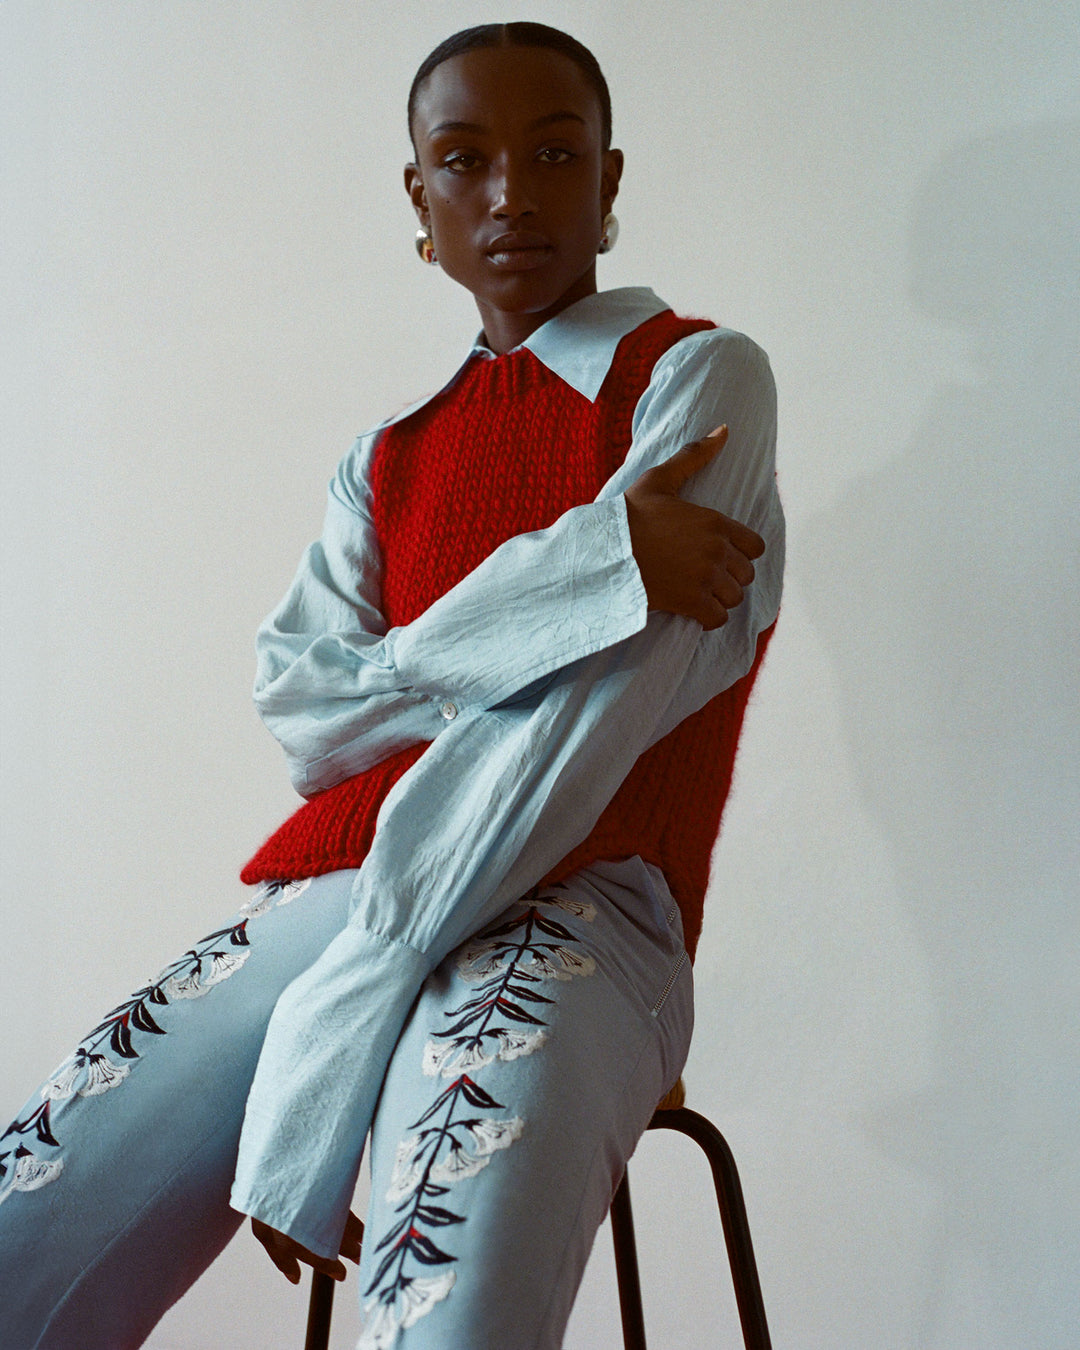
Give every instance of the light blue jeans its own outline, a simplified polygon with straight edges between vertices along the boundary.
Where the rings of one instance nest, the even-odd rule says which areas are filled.
[[[425,980],[392,1047],[371,1131],[372,1195],[359,1278],[364,1350],[558,1350],[593,1239],[625,1166],[659,1098],[678,1077],[689,1047],[694,996],[678,913],[659,870],[634,859],[595,865],[524,898],[446,957]],[[260,886],[239,916],[203,940],[102,1021],[27,1105],[0,1141],[0,1346],[8,1350],[121,1350],[140,1345],[160,1318],[225,1246],[243,1218],[228,1203],[245,1105],[268,1022],[280,994],[314,962],[347,922],[354,872],[344,871],[305,882]]]

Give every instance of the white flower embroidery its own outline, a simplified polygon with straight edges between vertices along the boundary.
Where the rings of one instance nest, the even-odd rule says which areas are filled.
[[[422,1072],[429,1077],[441,1076],[448,1078],[464,1073],[470,1074],[498,1059],[502,1061],[509,1061],[532,1053],[545,1043],[548,1034],[544,1030],[528,1031],[497,1027],[487,1034],[487,1041],[491,1048],[485,1048],[484,1039],[479,1036],[460,1036],[449,1039],[428,1038],[422,1063]]]
[[[435,1304],[445,1299],[455,1283],[456,1273],[451,1270],[437,1276],[404,1278],[396,1291],[393,1303],[388,1305],[376,1298],[370,1300],[364,1305],[365,1324],[355,1350],[389,1350],[395,1343],[399,1330],[410,1327],[432,1310]]]
[[[473,1145],[473,1151],[469,1151],[464,1140],[455,1138],[446,1157],[431,1168],[429,1175],[431,1182],[452,1184],[475,1175],[489,1164],[491,1154],[508,1147],[521,1136],[525,1125],[521,1118],[515,1117],[508,1120],[477,1120],[463,1126]]]
[[[39,1189],[56,1179],[63,1169],[63,1160],[44,1161],[32,1153],[27,1151],[17,1159],[10,1184],[0,1195],[1,1204],[15,1191],[31,1191]]]
[[[449,1271],[439,1276],[429,1277],[414,1277],[404,1291],[404,1300],[408,1305],[402,1317],[401,1324],[403,1328],[408,1328],[429,1312],[434,1304],[444,1299],[454,1285],[456,1277],[455,1272]]]
[[[280,887],[277,899],[277,905],[281,906],[290,903],[300,895],[311,885],[313,878],[308,878],[287,881]]]
[[[517,1116],[504,1120],[479,1119],[468,1124],[465,1128],[472,1139],[477,1156],[488,1156],[493,1153],[507,1148],[521,1136],[524,1128],[524,1121]]]
[[[387,1202],[393,1204],[399,1202],[414,1191],[419,1183],[423,1170],[423,1160],[416,1156],[421,1142],[419,1134],[400,1141],[396,1150],[390,1183],[386,1195]]]
[[[75,1084],[85,1067],[86,1061],[85,1055],[74,1054],[68,1057],[50,1077],[41,1090],[41,1097],[46,1100],[61,1100],[71,1097],[75,1090]]]
[[[441,1075],[448,1078],[460,1073],[471,1073],[491,1063],[496,1053],[494,1049],[486,1051],[479,1036],[461,1036],[447,1040],[439,1040],[433,1037],[426,1042],[421,1069],[425,1075],[431,1077]]]
[[[531,1031],[519,1031],[506,1028],[498,1028],[499,1043],[498,1059],[508,1061],[528,1055],[541,1048],[547,1039],[547,1032],[543,1030]]]
[[[79,1096],[97,1096],[119,1085],[130,1073],[130,1065],[118,1065],[109,1060],[104,1054],[90,1054],[87,1061],[88,1077],[86,1085],[79,1089]]]
[[[239,914],[247,918],[258,917],[274,907],[290,903],[310,886],[313,878],[306,878],[289,881],[265,881],[258,884],[253,895],[240,906]]]
[[[250,949],[236,952],[217,952],[212,954],[211,969],[202,976],[202,984],[206,987],[211,987],[220,983],[234,974],[237,970],[243,966],[250,956]]]
[[[201,982],[199,966],[184,975],[171,976],[165,983],[165,992],[168,998],[176,1000],[191,999],[201,997],[209,991],[209,986]]]
[[[467,943],[460,949],[457,959],[458,970],[463,979],[470,984],[477,984],[505,970],[513,958],[513,952],[509,952],[493,939],[475,939]]]
[[[574,975],[586,976],[594,974],[596,967],[595,959],[590,956],[578,954],[563,946],[558,946],[543,952],[533,948],[529,957],[521,962],[520,969],[542,979],[570,980]]]
[[[239,914],[245,918],[253,918],[264,914],[274,906],[276,899],[276,892],[265,883],[260,883],[252,896],[239,907]]]
[[[490,1161],[489,1156],[478,1156],[469,1152],[463,1144],[455,1141],[446,1157],[430,1169],[429,1178],[433,1183],[451,1185],[474,1176],[486,1167]]]
[[[536,896],[536,903],[560,908],[587,922],[594,922],[596,910],[594,905],[589,902],[578,900],[562,894],[548,893],[541,893]]]
[[[206,956],[192,969],[185,974],[169,977],[164,989],[168,998],[178,1000],[202,997],[214,986],[229,978],[244,965],[250,955],[250,950],[232,952],[215,952],[210,954],[209,967],[205,964]]]

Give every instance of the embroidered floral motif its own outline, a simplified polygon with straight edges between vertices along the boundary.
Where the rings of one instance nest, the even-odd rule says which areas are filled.
[[[179,1000],[202,997],[241,968],[249,956],[248,921],[275,906],[290,902],[311,884],[309,880],[297,882],[262,883],[241,911],[244,916],[238,923],[209,934],[159,975],[107,1015],[50,1077],[41,1090],[42,1103],[23,1120],[16,1119],[0,1137],[0,1142],[12,1136],[33,1136],[37,1143],[59,1151],[63,1144],[53,1131],[52,1113],[55,1105],[61,1112],[72,1097],[97,1097],[123,1084],[141,1055],[139,1046],[144,1036],[167,1034],[154,1015],[157,1010]],[[21,1141],[13,1152],[0,1152],[0,1204],[15,1190],[33,1191],[56,1179],[64,1169],[62,1157],[40,1158]]]
[[[20,1144],[14,1151],[0,1152],[0,1205],[15,1191],[33,1191],[51,1182],[62,1171],[63,1163],[60,1159],[46,1161],[39,1158],[25,1145]]]
[[[421,1067],[426,1076],[453,1079],[409,1128],[416,1131],[398,1144],[386,1197],[398,1217],[374,1250],[382,1256],[364,1296],[364,1329],[356,1350],[390,1350],[400,1331],[416,1322],[450,1294],[457,1275],[451,1267],[435,1277],[419,1274],[424,1267],[452,1265],[458,1258],[435,1242],[429,1232],[465,1222],[465,1217],[439,1203],[455,1185],[480,1173],[497,1153],[513,1145],[526,1128],[520,1117],[500,1118],[486,1113],[506,1110],[473,1076],[497,1060],[509,1061],[539,1050],[547,1040],[547,1024],[539,1013],[554,1001],[535,987],[546,980],[566,980],[595,972],[593,958],[573,950],[574,934],[538,907],[555,905],[590,923],[596,914],[592,905],[536,894],[525,911],[486,930],[458,950],[457,971],[473,989],[466,1000],[445,1014],[453,1025],[432,1033],[425,1046]]]
[[[563,892],[550,892],[538,892],[534,898],[535,903],[547,905],[562,909],[587,922],[595,921],[596,907],[590,902],[578,899]]]
[[[272,908],[290,903],[307,889],[311,884],[312,878],[294,880],[276,880],[260,883],[251,898],[240,907],[240,914],[248,918],[257,917]]]

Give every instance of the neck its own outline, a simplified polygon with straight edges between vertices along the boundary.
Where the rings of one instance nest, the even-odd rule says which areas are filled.
[[[595,266],[593,266],[551,306],[534,312],[509,312],[500,310],[478,299],[477,304],[483,326],[484,339],[489,348],[498,356],[518,346],[547,321],[575,302],[597,292]]]

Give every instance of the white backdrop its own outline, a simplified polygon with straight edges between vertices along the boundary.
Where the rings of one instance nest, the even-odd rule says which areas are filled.
[[[721,1123],[740,1161],[777,1350],[1073,1350],[1080,1320],[1080,1193],[1076,1152],[1078,1007],[1077,392],[1080,387],[1080,14],[1077,3],[770,0],[755,4],[550,2],[510,16],[490,4],[138,0],[8,0],[2,22],[4,352],[3,957],[0,1114],[11,1113],[100,1013],[237,905],[239,864],[295,804],[277,750],[249,707],[252,635],[320,524],[324,483],[356,430],[444,380],[477,326],[468,298],[416,261],[400,168],[408,154],[402,107],[414,66],[438,39],[469,23],[524,16],[566,27],[595,49],[614,89],[616,141],[627,153],[618,251],[601,262],[601,285],[649,283],[676,306],[748,331],[771,352],[781,396],[781,478],[792,530],[786,605],[749,721],[697,962],[699,1024],[688,1072],[691,1103]],[[647,1137],[633,1166],[649,1324],[654,1350],[706,1350],[735,1342],[706,1175],[691,1147]],[[301,1345],[304,1305],[245,1234],[156,1332],[155,1350]],[[568,1350],[619,1346],[608,1239],[603,1233],[570,1329]],[[335,1345],[351,1344],[354,1282],[340,1300]]]

